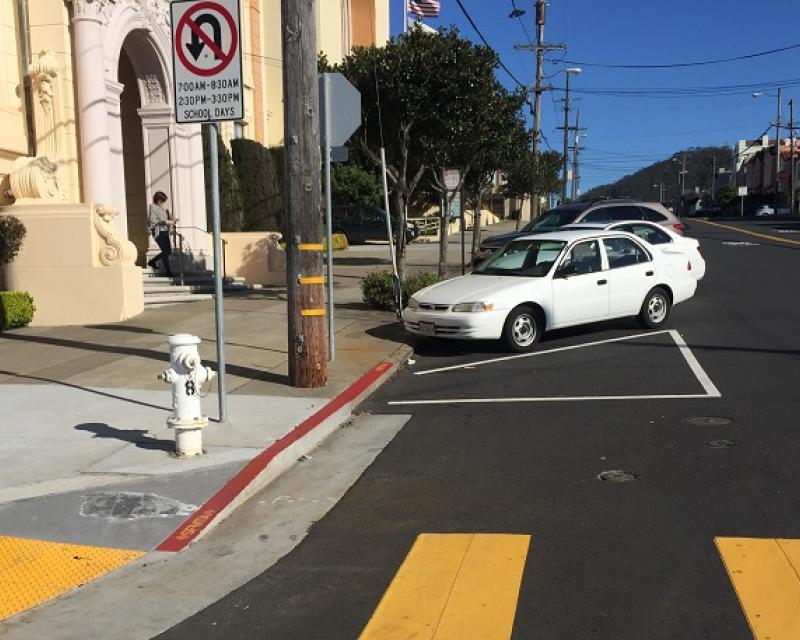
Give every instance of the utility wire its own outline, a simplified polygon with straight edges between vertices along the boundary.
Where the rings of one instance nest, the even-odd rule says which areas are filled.
[[[519,87],[527,90],[527,88],[508,68],[503,62],[496,50],[490,45],[464,6],[461,0],[455,0],[461,11],[486,47],[494,51],[497,56],[498,62],[500,66]]]
[[[800,48],[800,43],[774,49],[747,54],[733,57],[701,61],[696,61],[679,63],[659,64],[628,64],[596,63],[584,61],[568,60],[562,60],[562,63],[593,67],[621,69],[660,69],[681,68],[703,66],[746,60],[766,56],[794,49]]]

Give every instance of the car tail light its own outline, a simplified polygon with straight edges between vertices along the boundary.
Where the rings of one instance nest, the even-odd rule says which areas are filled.
[[[673,227],[677,232],[682,234],[684,230],[684,225],[679,223],[676,223],[672,225]]]
[[[691,261],[688,261],[687,264],[687,270],[690,271],[692,270],[692,266]]]

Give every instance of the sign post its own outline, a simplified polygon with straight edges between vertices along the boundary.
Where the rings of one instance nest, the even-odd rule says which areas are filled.
[[[203,123],[208,124],[213,228],[216,334],[217,347],[219,420],[224,423],[227,419],[226,370],[222,257],[218,161],[218,122],[244,119],[244,105],[240,35],[239,0],[174,0],[171,4],[171,19],[173,51],[173,70],[175,119],[177,123]]]
[[[737,191],[740,198],[740,214],[743,218],[744,214],[744,199],[748,194],[748,186],[739,186]]]
[[[343,146],[361,124],[361,96],[357,89],[340,73],[324,73],[319,76],[319,85],[322,141],[324,165],[325,195],[325,217],[327,248],[326,252],[327,272],[327,308],[328,357],[332,362],[335,358],[334,321],[332,215],[331,167],[334,149]],[[340,150],[337,156],[341,158],[343,154]]]

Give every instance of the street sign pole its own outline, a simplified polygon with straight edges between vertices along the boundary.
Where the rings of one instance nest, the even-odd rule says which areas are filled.
[[[175,121],[180,124],[199,123],[206,124],[209,137],[209,165],[210,169],[216,330],[217,351],[219,422],[227,421],[227,399],[222,254],[218,153],[219,121],[242,120],[244,116],[239,4],[238,0],[173,0],[170,7],[173,48],[173,85]]]
[[[227,419],[226,361],[225,348],[224,309],[223,286],[223,275],[221,271],[222,257],[222,251],[219,180],[218,159],[218,127],[216,123],[210,123],[208,127],[209,139],[209,156],[212,203],[213,249],[215,300],[216,337],[218,370],[218,391],[219,421],[223,424]]]
[[[330,139],[331,135],[331,119],[330,80],[328,74],[323,74],[321,83],[323,106],[323,131],[325,187],[327,248],[326,255],[327,276],[326,280],[327,288],[327,320],[328,342],[328,360],[335,361],[335,338],[334,333],[335,329],[334,308],[333,275],[332,206],[331,179],[331,162],[332,148]]]

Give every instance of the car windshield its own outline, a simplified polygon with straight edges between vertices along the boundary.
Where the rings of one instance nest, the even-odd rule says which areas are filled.
[[[531,231],[538,231],[553,230],[569,224],[573,223],[576,219],[585,209],[585,207],[560,207],[551,210],[534,223],[529,223],[530,227],[522,230]]]
[[[564,247],[566,243],[562,241],[529,239],[513,241],[475,269],[473,273],[485,275],[504,275],[530,277],[543,277],[547,275]]]

